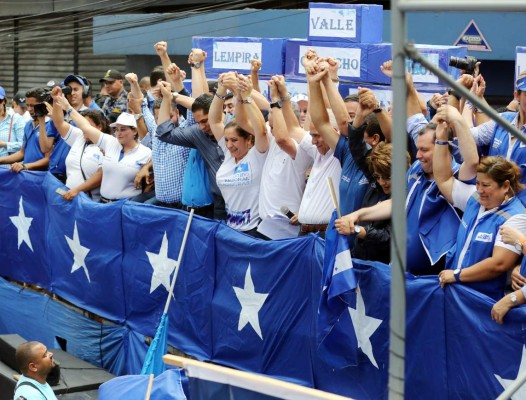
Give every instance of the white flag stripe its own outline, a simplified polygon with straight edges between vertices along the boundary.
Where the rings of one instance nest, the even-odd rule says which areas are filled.
[[[336,255],[334,267],[333,272],[333,276],[334,276],[353,267],[350,251],[347,249],[342,251]]]

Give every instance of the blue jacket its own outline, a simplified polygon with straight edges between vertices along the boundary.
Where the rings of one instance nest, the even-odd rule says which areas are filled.
[[[519,140],[515,140],[510,157],[507,156],[510,142],[510,134],[504,128],[497,124],[493,137],[489,151],[489,156],[495,156],[500,155],[516,163],[521,168],[521,183],[526,183],[526,145]],[[510,122],[512,122],[517,115],[517,112],[506,112],[499,115]]]
[[[407,173],[408,196],[406,201],[407,225],[407,272],[417,275],[427,272],[444,255],[450,250],[454,243],[460,220],[455,210],[441,194],[434,180],[430,180],[426,177],[419,161],[415,161]],[[455,174],[458,172],[459,166],[453,160],[453,170]]]
[[[467,204],[456,239],[456,244],[447,255],[447,269],[465,268],[473,265],[489,257],[492,255],[496,237],[499,227],[504,223],[512,216],[517,214],[524,213],[524,207],[520,201],[515,197],[509,201],[502,204],[497,208],[491,211],[485,212],[477,221],[477,217],[480,207],[478,193],[474,193]],[[488,281],[478,282],[474,282],[467,284],[471,287],[497,300],[503,296],[506,283],[506,275],[508,274],[504,273],[500,276]],[[466,252],[461,259],[462,251]],[[469,243],[465,242],[469,239]]]

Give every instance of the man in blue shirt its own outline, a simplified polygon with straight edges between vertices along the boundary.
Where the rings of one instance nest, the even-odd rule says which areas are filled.
[[[45,114],[39,112],[35,113],[35,106],[43,104],[44,94],[44,89],[40,88],[36,88],[29,90],[26,94],[26,102],[27,108],[32,118],[25,126],[24,131],[23,144],[20,150],[13,154],[5,157],[0,158],[0,164],[11,164],[10,170],[17,173],[23,170],[47,170],[49,162],[50,152],[43,153],[40,148],[39,141],[39,136],[42,135],[46,136],[49,129],[51,129],[52,121],[46,121]]]
[[[26,399],[27,400],[39,400],[43,399],[50,400],[55,400],[57,399],[51,387],[46,381],[49,374],[55,366],[52,352],[48,351],[47,347],[39,342],[34,341],[21,344],[17,349],[15,355],[18,366],[23,375],[18,382],[15,389],[14,398],[16,400]]]

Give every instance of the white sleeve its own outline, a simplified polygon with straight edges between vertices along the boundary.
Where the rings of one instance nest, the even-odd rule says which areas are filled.
[[[526,236],[526,214],[519,214],[513,216],[506,221],[502,226],[508,226],[517,229]],[[503,242],[500,233],[500,229],[498,233],[497,233],[494,246],[497,246],[505,248],[521,256],[522,252],[516,249],[514,245],[509,245]]]
[[[462,182],[457,179],[456,178],[453,185],[452,194],[453,206],[463,211],[464,211],[468,202],[470,198],[476,190],[476,185],[469,184]]]
[[[62,139],[71,147],[76,140],[80,137],[84,135],[81,129],[70,124],[70,128],[66,135]]]
[[[474,138],[477,145],[485,145],[490,143],[493,137],[496,126],[496,122],[492,120],[479,125],[480,126],[470,128],[472,134]]]

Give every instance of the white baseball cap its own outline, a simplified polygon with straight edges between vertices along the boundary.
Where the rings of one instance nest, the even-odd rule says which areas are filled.
[[[129,114],[129,113],[124,112],[119,115],[115,123],[110,124],[110,127],[114,128],[118,125],[123,125],[132,127],[137,128],[137,123],[133,114]]]

